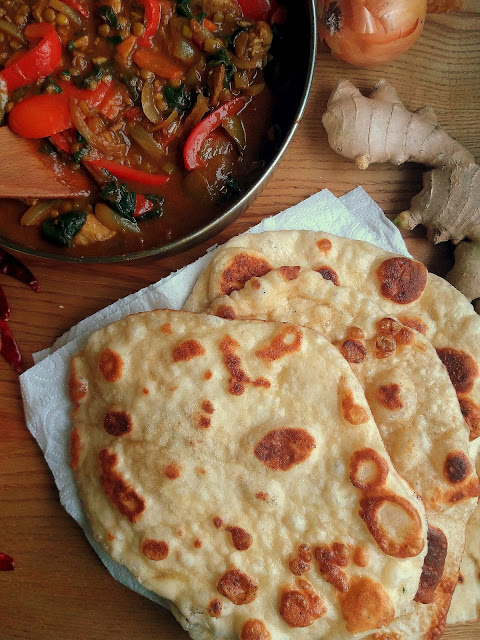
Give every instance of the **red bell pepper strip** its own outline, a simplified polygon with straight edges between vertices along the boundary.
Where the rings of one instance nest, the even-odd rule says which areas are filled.
[[[10,316],[11,312],[10,306],[8,302],[5,294],[1,286],[0,287],[0,320],[8,320]]]
[[[264,21],[267,20],[272,11],[276,8],[276,2],[269,0],[237,0],[245,17],[255,20],[260,20]]]
[[[0,75],[6,82],[9,94],[16,89],[30,84],[41,78],[46,76],[53,72],[61,62],[62,50],[62,43],[57,33],[52,25],[48,23],[34,23],[27,26],[24,33],[29,41],[33,41],[40,39],[39,43],[2,71]]]
[[[21,355],[15,340],[6,321],[0,319],[0,353],[18,374],[25,372],[25,366]]]
[[[90,14],[88,6],[84,0],[63,0],[63,2],[75,10],[79,13],[86,18],[88,18]]]
[[[158,30],[159,27],[161,14],[160,9],[160,5],[158,0],[139,0],[144,7],[144,11],[145,21],[144,20],[145,31],[143,35],[139,37],[138,42],[139,46],[144,47],[151,48],[153,44],[151,39]]]
[[[19,260],[9,253],[2,249],[0,249],[0,272],[6,275],[14,278],[30,286],[34,291],[38,292],[39,288],[38,281],[30,270]]]
[[[94,108],[101,104],[109,88],[109,84],[100,82],[95,90],[82,90],[67,82],[60,81],[59,85],[62,89],[62,93],[43,94],[26,98],[15,105],[9,113],[9,127],[17,134],[27,138],[40,138],[49,137],[73,127],[73,122],[70,111],[70,101],[71,97],[84,101],[89,108]]]
[[[14,565],[15,565],[13,558],[6,554],[0,552],[0,571],[9,571],[14,569]]]
[[[149,186],[159,186],[167,182],[170,176],[165,174],[151,174],[141,170],[136,169],[105,159],[100,159],[96,160],[89,160],[84,162],[87,164],[107,171],[120,180],[130,181]]]
[[[200,168],[206,164],[198,157],[203,143],[210,133],[220,126],[222,121],[225,117],[237,114],[246,104],[245,99],[238,97],[230,100],[222,104],[209,114],[198,124],[194,128],[188,137],[184,147],[184,159],[185,167],[189,170]]]
[[[68,154],[70,153],[70,144],[67,139],[64,132],[60,132],[62,133],[57,133],[49,137],[50,142],[55,146],[57,150],[61,151]]]

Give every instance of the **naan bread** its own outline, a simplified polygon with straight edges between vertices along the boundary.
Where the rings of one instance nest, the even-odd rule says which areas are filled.
[[[393,467],[368,408],[362,389],[347,363],[327,340],[311,329],[277,323],[229,321],[212,316],[166,310],[133,315],[94,333],[83,351],[73,359],[70,392],[73,403],[72,468],[95,536],[113,558],[126,566],[147,587],[172,602],[172,610],[194,639],[288,640],[341,640],[370,634],[408,610],[418,586],[426,550],[427,525],[422,502]]]
[[[443,630],[451,597],[456,584],[464,544],[466,524],[475,507],[479,487],[477,475],[468,454],[468,434],[453,386],[446,370],[429,341],[420,333],[402,325],[363,295],[350,288],[336,286],[315,271],[298,267],[282,267],[263,276],[250,278],[242,289],[217,299],[210,306],[208,311],[219,317],[291,322],[317,330],[334,344],[352,368],[365,390],[367,400],[388,452],[396,468],[425,501],[430,529],[429,554],[416,599],[418,603],[411,617],[399,620],[390,628],[409,640],[416,638],[433,638]]]
[[[388,313],[396,316],[402,323],[423,333],[432,343],[446,367],[456,391],[464,418],[470,430],[471,452],[472,460],[477,454],[478,447],[472,443],[480,436],[480,318],[463,295],[443,279],[428,273],[421,263],[385,251],[368,243],[310,231],[278,231],[237,236],[221,247],[200,277],[185,308],[194,311],[206,310],[213,300],[234,290],[241,289],[249,278],[266,274],[270,270],[287,265],[306,267],[319,271],[324,277],[339,285],[353,288],[366,295]],[[480,545],[476,543],[480,534],[474,524],[480,520],[480,513],[475,513],[473,524],[468,527],[467,540],[468,551],[460,571],[464,581],[458,586],[462,593],[468,593],[468,601],[475,604],[466,609],[464,596],[454,597],[448,621],[467,622],[480,616],[480,574],[472,568],[480,565]]]

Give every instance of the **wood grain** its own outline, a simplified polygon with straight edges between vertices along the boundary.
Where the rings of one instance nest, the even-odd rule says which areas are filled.
[[[10,324],[28,364],[32,364],[30,353],[48,346],[72,325],[115,300],[153,282],[197,258],[214,242],[221,242],[249,228],[265,216],[274,214],[327,186],[337,196],[361,184],[390,216],[407,208],[410,199],[421,187],[421,168],[413,165],[398,168],[379,164],[362,173],[330,150],[320,120],[330,92],[338,78],[349,78],[363,88],[370,88],[383,76],[393,83],[408,106],[414,109],[428,103],[436,109],[440,122],[478,157],[480,153],[480,11],[475,14],[469,2],[469,13],[429,16],[423,36],[412,49],[395,62],[378,69],[360,70],[333,60],[327,51],[320,48],[312,91],[304,119],[281,164],[262,195],[240,219],[210,242],[178,256],[114,265],[68,265],[28,257],[24,259],[41,283],[40,295],[4,276],[1,281],[13,309]],[[76,524],[61,507],[54,481],[39,449],[25,427],[17,376],[0,360],[0,549],[16,558],[15,572],[0,572],[0,637],[4,640],[147,640],[176,640],[188,638],[169,613],[117,583],[104,568]],[[422,228],[405,235],[410,252],[434,271],[443,275],[451,262],[451,247],[447,244],[434,248],[426,241]],[[449,640],[472,640],[480,638],[480,623],[447,629],[443,637]]]

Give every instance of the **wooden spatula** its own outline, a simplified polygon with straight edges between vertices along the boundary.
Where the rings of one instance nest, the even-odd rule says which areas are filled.
[[[40,143],[17,136],[8,127],[4,126],[0,128],[0,198],[74,198],[88,195],[92,189],[92,184],[83,169],[75,170],[55,162],[46,154],[39,152]]]

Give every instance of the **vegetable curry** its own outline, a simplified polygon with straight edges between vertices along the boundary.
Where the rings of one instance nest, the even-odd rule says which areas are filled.
[[[268,0],[25,0],[2,0],[0,7],[0,120],[18,135],[38,140],[39,150],[55,171],[65,165],[92,175],[92,194],[80,199],[41,201],[28,200],[28,176],[24,201],[1,201],[0,233],[12,241],[32,248],[76,256],[115,255],[151,248],[179,238],[215,218],[257,178],[264,159],[264,145],[274,141],[276,131],[272,117],[273,101],[268,80],[276,39],[286,24],[286,7]]]

